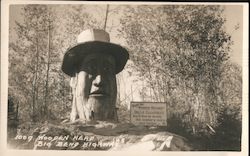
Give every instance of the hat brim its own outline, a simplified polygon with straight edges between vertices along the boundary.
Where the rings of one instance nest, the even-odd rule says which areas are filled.
[[[115,70],[116,74],[122,71],[126,63],[129,58],[129,55],[127,50],[121,46],[116,44],[106,42],[96,41],[92,41],[88,42],[80,43],[67,50],[64,56],[63,60],[62,67],[61,66],[63,72],[71,77],[75,75],[76,70],[79,65],[80,61],[84,59],[85,56],[91,53],[104,53],[112,55],[115,59],[116,64],[116,68]]]

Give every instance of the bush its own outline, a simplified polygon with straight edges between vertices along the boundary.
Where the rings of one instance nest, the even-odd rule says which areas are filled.
[[[216,133],[211,138],[210,143],[211,147],[210,145],[211,150],[215,150],[232,151],[240,151],[241,149],[241,142],[242,126],[241,121],[238,117],[240,112],[238,109],[224,108],[219,115],[218,121],[218,125],[215,129]]]

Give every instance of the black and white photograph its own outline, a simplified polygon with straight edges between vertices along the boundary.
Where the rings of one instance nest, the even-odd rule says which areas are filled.
[[[1,136],[2,148],[6,150],[23,151],[39,151],[40,155],[44,151],[71,151],[91,152],[98,151],[113,152],[149,152],[166,154],[170,151],[215,152],[233,152],[233,155],[239,155],[243,152],[248,152],[248,50],[248,5],[241,3],[180,3],[150,2],[101,2],[67,1],[1,1]]]

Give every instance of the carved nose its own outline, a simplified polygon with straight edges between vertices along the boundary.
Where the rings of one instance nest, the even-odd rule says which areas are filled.
[[[102,77],[101,75],[97,75],[94,80],[94,85],[97,86],[101,86],[103,82]]]

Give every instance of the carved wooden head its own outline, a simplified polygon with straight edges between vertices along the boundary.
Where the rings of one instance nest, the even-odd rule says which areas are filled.
[[[78,37],[78,44],[68,49],[64,56],[62,67],[62,71],[66,74],[72,77],[71,85],[74,97],[73,98],[73,102],[71,116],[71,121],[75,120],[76,116],[78,115],[80,119],[87,121],[96,120],[116,120],[116,108],[115,106],[117,90],[116,81],[116,74],[122,71],[129,57],[127,50],[121,46],[110,42],[109,39],[109,34],[103,30],[94,29],[90,29],[82,32]]]

